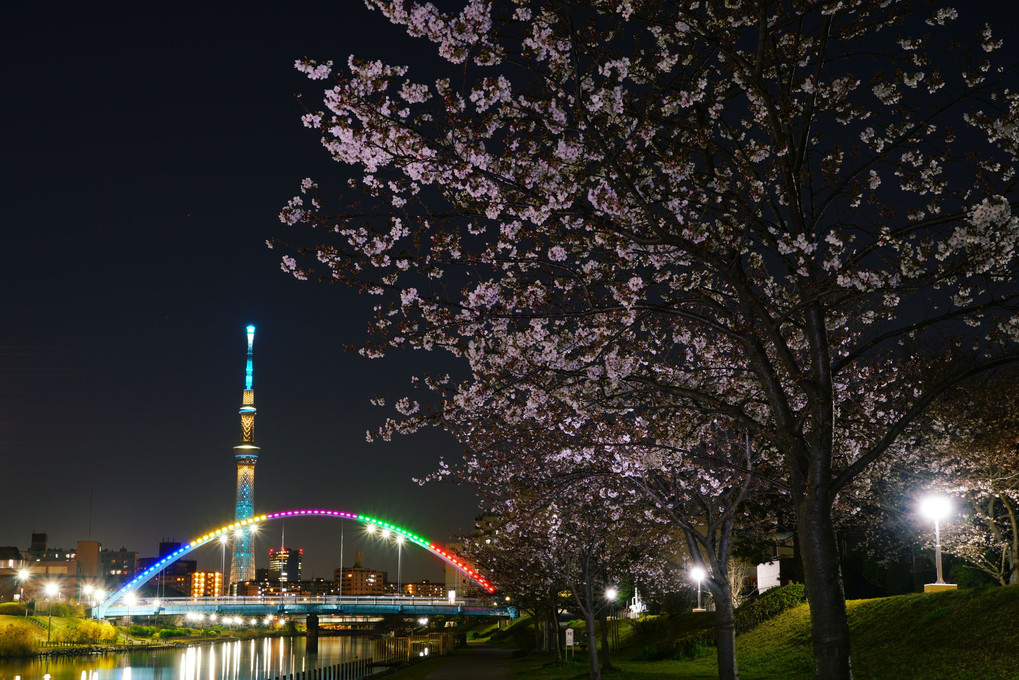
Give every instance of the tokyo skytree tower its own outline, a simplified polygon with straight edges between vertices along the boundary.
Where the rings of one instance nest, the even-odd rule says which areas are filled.
[[[246,327],[247,337],[247,355],[245,379],[245,387],[239,412],[241,423],[241,432],[240,443],[233,447],[237,468],[235,522],[251,518],[254,514],[254,469],[258,459],[259,447],[254,444],[254,423],[256,410],[254,404],[253,379],[253,344],[255,327],[251,325]],[[255,563],[252,544],[253,538],[249,530],[243,530],[234,536],[229,583],[254,580],[255,576]]]

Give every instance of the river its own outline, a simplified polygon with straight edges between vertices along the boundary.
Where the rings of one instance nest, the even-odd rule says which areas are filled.
[[[372,640],[365,637],[321,637],[317,654],[305,654],[305,637],[290,638],[265,638],[242,641],[228,641],[174,648],[100,655],[55,657],[36,657],[24,659],[0,659],[0,680],[266,680],[347,662],[356,658],[365,659],[372,656]]]

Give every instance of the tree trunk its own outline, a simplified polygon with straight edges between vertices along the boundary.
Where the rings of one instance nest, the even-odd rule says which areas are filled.
[[[552,605],[551,610],[551,619],[553,635],[555,656],[555,661],[557,664],[562,662],[563,658],[558,614],[559,614],[557,605]]]
[[[851,680],[850,639],[844,590],[839,559],[838,547],[831,514],[831,503],[826,490],[809,486],[797,503],[797,526],[804,572],[805,587],[810,608],[816,680]]]
[[[606,608],[603,608],[598,617],[599,621],[602,653],[602,670],[612,670],[610,654],[610,648],[608,631],[609,629],[609,623]]]
[[[734,610],[731,589],[731,585],[726,578],[720,582],[716,578],[713,591],[715,606],[715,625],[718,672],[719,680],[739,680],[739,675],[735,652],[735,625]]]
[[[596,629],[594,612],[595,608],[593,589],[590,578],[588,578],[583,586],[585,606],[584,611],[586,626],[586,634],[588,646],[588,654],[590,670],[590,680],[601,680],[601,671],[598,658]]]

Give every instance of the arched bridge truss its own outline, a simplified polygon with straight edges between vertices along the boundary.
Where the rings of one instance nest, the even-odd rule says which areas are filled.
[[[265,514],[229,524],[209,532],[191,541],[172,553],[163,557],[112,594],[92,610],[95,618],[104,618],[109,615],[110,608],[123,598],[130,596],[133,600],[134,592],[163,569],[189,553],[212,542],[240,531],[253,532],[260,523],[274,520],[301,517],[323,517],[360,522],[369,530],[390,531],[396,538],[419,546],[455,568],[488,593],[494,593],[494,587],[453,553],[426,539],[406,529],[377,518],[362,514],[323,509],[299,509]]]

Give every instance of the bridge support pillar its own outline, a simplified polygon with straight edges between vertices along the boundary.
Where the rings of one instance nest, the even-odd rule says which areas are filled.
[[[306,620],[306,653],[317,653],[318,649],[319,631],[319,620],[317,614],[308,614]]]

